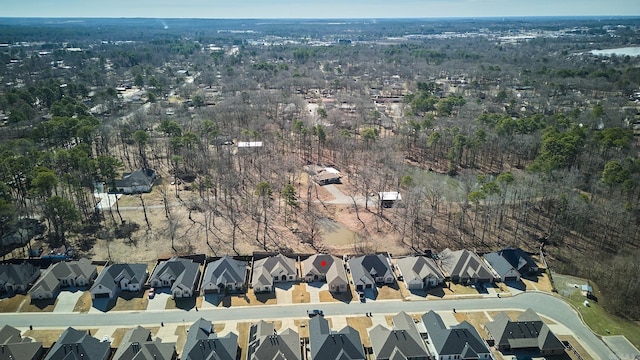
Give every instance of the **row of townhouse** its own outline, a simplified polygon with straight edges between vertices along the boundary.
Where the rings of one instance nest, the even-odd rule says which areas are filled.
[[[347,259],[327,254],[317,254],[301,259],[278,254],[261,258],[255,257],[250,270],[247,262],[226,256],[207,263],[201,279],[200,263],[187,258],[176,257],[158,262],[150,275],[146,264],[113,264],[106,266],[98,275],[96,266],[86,259],[55,263],[41,273],[40,269],[28,263],[16,264],[0,264],[0,290],[9,293],[23,293],[28,291],[33,299],[53,299],[63,288],[90,286],[92,298],[116,298],[121,291],[140,292],[147,286],[158,288],[168,288],[174,298],[194,297],[199,291],[206,293],[231,293],[244,292],[249,285],[256,292],[273,292],[275,283],[301,281],[312,282],[317,281],[326,282],[331,292],[338,293],[350,291],[349,272],[355,291],[361,291],[396,282],[396,269],[388,255],[374,254],[352,257]],[[410,290],[435,287],[447,280],[459,283],[490,283],[496,281],[518,281],[523,274],[538,273],[538,267],[528,254],[519,249],[505,249],[485,255],[483,259],[475,253],[467,250],[453,251],[446,249],[435,256],[408,256],[396,260],[398,279],[404,281]]]
[[[364,346],[360,332],[348,325],[339,330],[331,329],[329,321],[321,316],[312,317],[308,325],[308,338],[302,338],[294,329],[288,328],[276,331],[274,323],[261,320],[250,326],[245,346],[247,360],[277,359],[298,360],[339,360],[343,359],[360,360],[370,359],[369,354],[378,360],[405,359],[413,360],[484,359],[493,359],[490,346],[506,354],[523,351],[532,356],[538,354],[543,356],[564,354],[564,345],[533,310],[529,309],[513,320],[504,312],[496,315],[493,321],[484,324],[488,337],[483,338],[474,326],[466,321],[447,327],[439,314],[431,311],[414,318],[403,311],[392,317],[392,326],[376,325],[368,330],[371,347]],[[230,332],[223,336],[215,332],[211,321],[200,318],[189,327],[179,356],[175,343],[164,343],[158,338],[153,339],[149,330],[139,326],[126,332],[116,349],[109,341],[101,341],[91,336],[90,332],[67,328],[49,350],[40,342],[34,342],[22,337],[20,331],[8,325],[0,328],[0,345],[2,358],[26,360],[56,360],[71,359],[94,360],[132,360],[137,359],[160,360],[173,360],[178,358],[186,360],[238,360],[240,355],[237,333]],[[307,343],[308,347],[300,345]]]

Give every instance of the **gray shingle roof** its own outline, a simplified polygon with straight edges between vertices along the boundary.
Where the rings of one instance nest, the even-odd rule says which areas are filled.
[[[486,260],[496,272],[503,280],[507,274],[512,270],[517,272],[517,269],[511,265],[508,261],[497,253],[494,252],[483,255]]]
[[[494,317],[494,320],[485,325],[491,336],[495,340],[496,346],[506,347],[507,346],[512,349],[518,349],[537,348],[541,351],[559,350],[563,350],[564,346],[556,336],[551,332],[549,328],[532,309],[529,309],[519,317],[517,321],[512,321],[506,313],[500,313]]]
[[[24,286],[26,288],[31,281],[39,276],[40,272],[39,268],[32,265],[28,263],[23,263],[19,264],[0,264],[0,284],[8,284]]]
[[[169,360],[173,359],[177,356],[175,347],[175,343],[162,343],[158,340],[152,341],[150,331],[139,326],[135,328],[128,330],[123,337],[119,347],[114,355],[113,360]]]
[[[150,281],[157,279],[161,279],[164,275],[168,275],[175,280],[171,288],[172,293],[177,288],[181,287],[188,288],[195,292],[196,283],[199,273],[199,264],[195,263],[192,260],[174,257],[168,260],[160,262],[156,267],[150,277]]]
[[[203,280],[203,284],[211,282],[216,285],[225,285],[228,283],[245,283],[247,262],[235,260],[230,257],[224,257],[208,264],[206,268]]]
[[[534,260],[525,252],[519,248],[508,248],[497,252],[510,263],[514,267],[521,273],[525,273],[529,272],[533,270],[537,270],[538,267]]]
[[[214,333],[213,326],[210,321],[201,318],[189,327],[187,338],[182,353],[181,359],[187,360],[235,360],[237,356],[238,342],[237,344],[238,336],[234,333],[230,333],[223,337],[220,337]]]
[[[124,174],[122,179],[115,179],[115,187],[120,188],[138,186],[151,186],[153,183],[153,179],[155,176],[155,171],[151,169],[141,169],[128,174]]]
[[[447,328],[439,315],[432,311],[423,315],[422,319],[429,337],[439,356],[451,355],[474,354],[488,354],[490,351],[486,344],[473,326],[465,321],[451,328]]]
[[[397,259],[397,264],[406,282],[407,281],[413,279],[418,279],[423,280],[426,278],[435,278],[440,282],[444,280],[444,276],[442,272],[438,267],[433,259],[422,256],[414,256]]]
[[[386,277],[393,274],[389,266],[387,259],[384,255],[378,254],[376,255],[366,255],[349,259],[348,263],[354,283],[356,283],[361,279],[368,279],[370,283],[375,283],[375,277]]]
[[[252,286],[262,286],[273,285],[273,277],[285,275],[297,275],[296,271],[295,260],[287,257],[279,253],[278,255],[269,257],[255,261],[253,265]]]
[[[29,292],[32,294],[39,290],[52,291],[57,288],[61,279],[70,278],[78,278],[83,277],[90,281],[94,279],[93,278],[97,273],[97,267],[91,263],[88,259],[81,259],[77,261],[61,262],[53,264],[48,268],[33,286]]]
[[[326,254],[316,254],[308,258],[302,262],[303,276],[325,275],[327,283],[331,283],[336,280],[347,284],[347,277],[343,262],[341,259],[335,256]]]
[[[353,328],[348,326],[337,332],[331,331],[328,325],[328,321],[323,316],[317,316],[309,320],[309,334],[311,354],[311,360],[347,360],[366,359],[364,352],[363,345],[359,333]]]
[[[301,360],[300,347],[300,339],[298,333],[289,328],[283,331],[279,334],[275,334],[273,323],[269,323],[264,321],[260,321],[252,325],[250,329],[247,360]]]
[[[465,249],[456,251],[452,251],[448,248],[439,253],[439,257],[442,265],[452,279],[457,278],[467,278],[473,281],[493,281],[493,275],[487,266],[482,261],[477,254],[474,253]]]
[[[2,351],[0,353],[0,360],[38,360],[42,357],[43,347],[41,342],[31,342],[31,338],[22,338],[19,330],[5,324],[0,330],[0,343],[2,347]]]
[[[131,283],[139,283],[142,285],[146,281],[147,273],[147,264],[113,264],[104,268],[95,281],[91,289],[93,290],[96,287],[100,285],[110,290],[118,288],[118,281],[124,278],[129,279]]]
[[[103,342],[91,336],[85,331],[79,331],[70,327],[63,332],[58,340],[52,347],[47,354],[44,360],[107,360],[111,354],[110,349],[110,342]]]
[[[404,312],[402,312],[393,317],[394,330],[391,330],[381,325],[377,325],[369,331],[370,338],[374,353],[377,360],[394,359],[428,359],[429,353],[425,344],[416,328],[412,318]]]

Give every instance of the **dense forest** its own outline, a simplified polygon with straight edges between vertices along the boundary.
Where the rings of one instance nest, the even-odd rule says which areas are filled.
[[[301,169],[308,164],[330,165],[341,170],[353,203],[345,205],[361,224],[357,234],[364,239],[353,252],[380,251],[380,243],[395,252],[465,248],[485,252],[516,245],[533,252],[543,249],[554,271],[590,278],[606,295],[602,303],[614,313],[638,320],[640,286],[635,276],[640,270],[640,164],[636,131],[640,126],[640,56],[593,54],[592,50],[632,47],[640,44],[640,19],[517,19],[449,20],[310,21],[89,19],[72,21],[39,19],[0,19],[0,220],[0,236],[4,256],[24,256],[24,250],[70,244],[82,255],[102,257],[93,250],[98,244],[122,241],[132,247],[146,238],[161,238],[176,254],[193,251],[201,241],[212,254],[248,253],[253,250],[306,251],[333,250],[322,243],[322,223],[330,209],[310,182],[301,181]],[[116,179],[139,168],[154,168],[161,178],[162,224],[155,222],[142,194],[132,196],[145,216],[138,221],[126,220],[117,205],[108,211],[98,211],[93,194],[97,183],[113,190]],[[400,191],[404,201],[391,209],[355,198],[384,191]],[[247,154],[233,145],[239,141],[259,142],[264,146]],[[375,246],[367,238],[383,238]]]

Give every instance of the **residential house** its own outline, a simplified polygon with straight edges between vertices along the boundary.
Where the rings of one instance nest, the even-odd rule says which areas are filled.
[[[494,281],[494,276],[488,266],[482,261],[478,255],[473,252],[466,250],[453,251],[448,248],[439,253],[439,257],[442,267],[447,273],[451,281],[464,284],[473,283],[486,283]]]
[[[338,170],[332,167],[325,167],[318,165],[305,165],[303,168],[311,177],[314,181],[320,185],[335,184],[339,184],[342,176]]]
[[[495,272],[500,280],[504,282],[515,282],[520,281],[521,275],[516,268],[511,265],[507,260],[496,252],[492,252],[484,255],[484,258],[491,267]]]
[[[199,264],[189,259],[174,257],[171,259],[159,262],[152,273],[149,282],[150,286],[159,288],[166,287],[170,287],[173,298],[184,298],[194,296],[198,280],[200,275]]]
[[[454,359],[492,359],[491,351],[488,345],[482,338],[474,327],[466,321],[447,329],[441,317],[432,310],[422,316],[422,321],[427,331],[428,341],[429,347],[435,355],[435,359],[443,360]]]
[[[296,261],[281,254],[254,261],[253,266],[251,285],[255,292],[269,292],[274,291],[273,284],[279,282],[295,281],[297,278]]]
[[[377,360],[393,360],[397,359],[416,360],[425,360],[430,359],[430,354],[423,339],[418,331],[412,318],[404,312],[402,312],[393,317],[393,330],[379,324],[369,330],[369,334],[374,355]]]
[[[227,256],[226,256],[207,264],[201,287],[204,292],[209,293],[239,292],[243,290],[246,282],[247,263],[243,261],[239,261]]]
[[[365,354],[363,345],[358,331],[348,325],[339,331],[332,331],[329,327],[328,321],[322,316],[315,316],[309,320],[309,339],[311,356],[309,360],[340,360],[344,359],[357,360],[363,360],[367,359]]]
[[[530,275],[539,273],[539,268],[535,261],[531,257],[531,256],[519,248],[506,248],[497,252],[497,253],[504,258],[522,275]]]
[[[111,354],[110,341],[101,341],[93,337],[86,331],[81,331],[68,327],[61,335],[48,352],[44,360],[108,360]]]
[[[240,154],[245,154],[254,153],[259,150],[263,147],[263,142],[261,141],[239,141],[237,144],[237,153]]]
[[[97,267],[86,259],[81,259],[77,261],[60,262],[53,264],[48,268],[36,282],[29,291],[29,293],[32,299],[52,299],[56,297],[61,288],[70,287],[82,287],[89,286],[97,276]]]
[[[43,354],[43,344],[40,342],[34,342],[28,337],[22,338],[19,330],[5,324],[0,330],[0,345],[1,349],[0,354],[0,360],[38,360],[42,358]]]
[[[238,335],[232,332],[223,337],[219,336],[215,333],[211,322],[201,318],[190,326],[181,356],[181,360],[236,360],[238,353]]]
[[[123,179],[115,179],[115,189],[117,193],[130,194],[150,192],[154,184],[156,177],[156,173],[153,169],[143,168],[145,169],[137,170],[131,173],[127,173],[123,174]]]
[[[335,184],[339,184],[341,181],[342,176],[338,173],[336,173],[325,171],[323,171],[318,174],[312,176],[313,181],[322,186],[322,185]]]
[[[392,208],[395,203],[395,202],[403,200],[402,199],[401,194],[398,192],[379,192],[378,197],[379,197],[380,205],[384,208]]]
[[[527,353],[538,352],[543,356],[562,354],[565,352],[564,344],[552,333],[550,329],[532,309],[528,309],[518,317],[517,321],[512,321],[506,313],[502,312],[493,317],[493,321],[485,324],[485,327],[489,333],[489,341],[493,340],[495,348],[503,352],[526,351]]]
[[[139,326],[135,328],[128,330],[124,335],[112,359],[113,360],[173,360],[177,359],[177,352],[175,347],[175,343],[162,343],[160,339],[152,340],[151,333],[148,329]]]
[[[303,261],[302,262],[302,273],[306,282],[321,281],[326,281],[331,292],[343,292],[348,291],[349,287],[346,273],[343,261],[338,257],[326,254],[315,254]]]
[[[0,264],[0,292],[5,292],[9,294],[20,293],[25,293],[29,287],[40,275],[40,268],[25,262],[20,264]]]
[[[403,279],[409,290],[429,288],[437,286],[444,282],[444,275],[433,259],[423,256],[411,256],[398,259],[397,264]]]
[[[252,325],[250,328],[247,351],[247,360],[271,360],[276,359],[297,360],[301,360],[300,341],[299,333],[289,328],[278,334],[276,331],[273,323],[261,320],[257,323]]]
[[[394,282],[394,275],[387,257],[381,254],[375,255],[366,255],[349,259],[348,263],[354,285],[358,291],[371,288],[375,288],[376,284],[390,284]]]
[[[121,291],[138,292],[142,290],[148,276],[147,264],[113,264],[105,267],[99,275],[90,290],[92,299],[101,298],[108,298],[112,299],[116,298]]]

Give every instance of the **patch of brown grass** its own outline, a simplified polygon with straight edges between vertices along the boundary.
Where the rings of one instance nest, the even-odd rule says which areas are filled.
[[[230,300],[230,306],[239,306],[262,305],[270,305],[277,304],[277,301],[275,292],[263,293],[254,293],[254,289],[248,289],[247,294],[233,295],[226,296],[220,301],[220,305],[228,307],[228,305],[224,305]]]
[[[132,328],[118,328],[112,333],[111,338],[111,347],[113,348],[117,348],[121,343],[124,336],[126,332],[130,330]]]
[[[421,314],[409,314],[409,316],[413,319],[414,323],[420,323],[422,320],[421,316],[423,315]],[[393,326],[393,317],[396,315],[385,315],[385,319],[388,326],[391,327]]]
[[[175,332],[173,334],[178,336],[176,342],[176,350],[177,348],[181,352],[183,348],[186,341],[187,333],[187,329],[188,329],[190,325],[179,325],[178,327],[177,325]]]
[[[292,302],[295,303],[309,303],[310,301],[310,294],[306,289],[307,284],[305,283],[302,283],[298,284],[294,284],[293,286],[292,297]]]
[[[0,302],[0,312],[4,313],[8,313],[17,312],[21,305],[26,299],[26,295],[18,294],[11,297],[3,298]]]
[[[32,300],[28,294],[25,300],[20,309],[20,312],[53,312],[58,299],[38,300]]]
[[[454,316],[458,322],[467,321],[474,326],[482,338],[488,338],[488,334],[484,326],[489,320],[484,312],[478,311],[472,312],[458,312],[454,313]]]
[[[319,293],[320,302],[342,302],[347,303],[351,302],[354,298],[353,293],[349,291],[341,293],[333,293],[327,290],[321,290]]]
[[[565,341],[569,342],[574,349],[575,349],[584,360],[592,360],[593,358],[589,354],[573,336],[569,335],[556,335],[560,341]],[[578,360],[578,357],[572,352],[566,352],[571,359]]]
[[[123,291],[119,295],[114,306],[110,311],[133,311],[137,310],[141,311],[146,309],[148,305],[148,297],[146,296],[146,292],[134,292]]]
[[[373,325],[371,318],[367,317],[346,317],[347,325],[352,327],[358,331],[361,337],[364,347],[371,347],[371,343],[368,334],[367,329]]]
[[[473,294],[475,295],[480,293],[474,288],[460,284],[451,283],[450,288],[451,292],[456,295],[466,295]]]
[[[78,300],[73,310],[74,312],[87,313],[92,307],[92,301],[91,294],[89,291],[85,291]]]
[[[526,287],[526,290],[535,290],[547,292],[551,293],[553,288],[549,276],[545,272],[532,279],[521,278]]]
[[[523,312],[524,311],[512,310],[509,310],[505,311],[489,311],[487,312],[491,318],[495,318],[498,314],[503,312],[506,313],[509,318],[513,321],[515,321]]]
[[[26,338],[27,336],[32,338],[36,341],[43,343],[43,347],[51,347],[54,342],[56,342],[64,330],[65,329],[57,329],[53,330],[28,330],[21,335]]]
[[[402,297],[403,298],[409,297],[411,294],[412,293],[408,290],[404,281],[397,281],[397,282],[399,289],[400,294]]]
[[[293,321],[296,326],[301,339],[310,337],[309,336],[309,332],[308,328],[309,324],[309,320],[307,319],[297,319]]]
[[[225,326],[225,324],[223,323],[216,323],[212,326],[214,326],[214,329],[215,333],[219,333],[224,330]]]
[[[384,285],[382,286],[377,288],[377,294],[376,299],[380,300],[381,299],[403,299],[400,289],[396,281],[394,284],[388,285]]]
[[[246,322],[238,323],[237,324],[236,328],[238,332],[238,345],[240,349],[240,355],[239,359],[245,359],[247,354],[247,349],[249,333],[250,328],[251,324]]]

